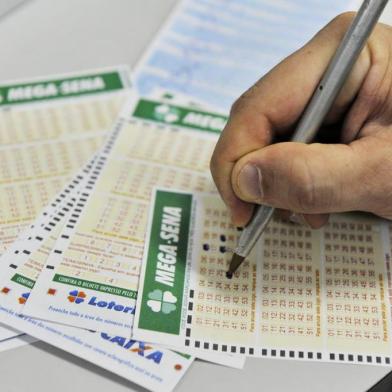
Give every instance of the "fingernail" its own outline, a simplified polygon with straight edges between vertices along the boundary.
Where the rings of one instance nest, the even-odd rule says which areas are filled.
[[[238,183],[240,190],[242,194],[247,200],[252,201],[257,201],[261,200],[263,196],[262,187],[262,177],[260,169],[256,166],[252,164],[246,164],[241,170],[239,174]]]
[[[292,223],[298,224],[302,226],[309,227],[310,227],[308,223],[305,219],[302,214],[298,214],[293,212],[290,216],[289,219]]]

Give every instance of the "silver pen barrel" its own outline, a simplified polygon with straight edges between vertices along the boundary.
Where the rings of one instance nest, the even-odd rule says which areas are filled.
[[[254,214],[247,226],[243,230],[241,234],[236,248],[235,253],[243,257],[247,257],[263,232],[268,223],[272,217],[274,212],[274,208],[264,205],[256,206],[257,210]]]
[[[346,79],[364,46],[388,1],[389,0],[365,0],[362,4],[350,27],[349,27],[328,66],[323,76],[315,90],[299,122],[296,130],[291,141],[307,143],[312,141],[340,91]]]

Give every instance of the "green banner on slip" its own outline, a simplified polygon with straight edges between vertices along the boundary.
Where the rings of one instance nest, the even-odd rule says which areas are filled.
[[[139,321],[139,328],[173,334],[178,334],[180,329],[182,305],[188,248],[188,244],[192,206],[192,195],[165,191],[157,191],[153,213],[151,230],[148,249]]]
[[[26,277],[19,274],[15,274],[11,279],[11,281],[12,281],[28,288],[33,288],[35,283],[35,281],[31,279]]]
[[[137,299],[137,291],[126,289],[104,284],[71,277],[65,276],[56,273],[52,281],[64,284],[83,288],[111,294],[133,299]]]
[[[140,118],[156,122],[180,126],[200,130],[217,133],[220,133],[224,127],[227,121],[227,117],[222,115],[173,105],[165,103],[141,99],[139,101],[133,114],[134,117]]]
[[[0,106],[19,104],[44,100],[49,100],[67,97],[73,97],[112,91],[119,90],[124,88],[119,72],[107,72],[88,75],[78,76],[71,77],[53,80],[45,80],[28,83],[16,84],[14,85],[0,86]]]

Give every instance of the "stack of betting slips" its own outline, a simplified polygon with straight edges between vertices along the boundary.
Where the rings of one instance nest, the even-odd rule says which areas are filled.
[[[391,328],[392,322],[391,225],[375,218],[352,215],[332,216],[328,225],[318,232],[274,219],[251,254],[230,282],[224,276],[240,232],[233,226],[209,174],[209,160],[218,137],[228,118],[211,107],[227,109],[233,100],[265,71],[311,36],[323,24],[321,19],[306,17],[318,11],[327,20],[338,12],[341,1],[325,6],[297,3],[295,10],[262,0],[239,5],[234,3],[224,9],[217,3],[182,0],[136,68],[137,92],[148,95],[148,99],[135,96],[127,67],[115,67],[10,83],[0,88],[0,352],[39,339],[101,366],[152,391],[172,391],[196,358],[241,369],[246,356],[308,361],[390,366],[392,355]],[[277,44],[271,46],[264,38],[273,35]],[[243,61],[228,61],[234,54]],[[168,86],[176,93],[165,93]]]
[[[211,179],[208,167],[213,148],[227,119],[224,115],[167,98],[139,98],[132,91],[126,69],[116,68],[55,77],[1,87],[3,109],[0,133],[9,146],[1,150],[2,200],[2,232],[4,245],[0,263],[0,320],[3,324],[0,346],[3,350],[31,341],[25,334],[61,348],[154,391],[172,390],[196,358],[238,368],[242,368],[246,356],[361,364],[390,365],[389,309],[390,226],[374,218],[352,215],[333,216],[326,228],[316,231],[273,219],[259,244],[231,281],[225,275],[239,232],[233,225]],[[13,138],[4,129],[14,129]]]
[[[194,359],[193,350],[187,349],[179,353],[159,345],[134,340],[132,330],[150,198],[155,186],[215,192],[208,170],[209,157],[218,135],[226,120],[225,116],[169,105],[165,102],[140,99],[133,96],[125,69],[89,71],[81,75],[68,75],[6,86],[2,89],[5,123],[19,125],[20,119],[38,120],[40,126],[45,125],[47,140],[42,140],[42,131],[34,133],[34,124],[21,135],[20,150],[43,149],[37,156],[43,164],[23,169],[32,171],[31,176],[26,176],[23,190],[19,189],[19,177],[12,180],[13,194],[25,200],[29,197],[35,202],[44,192],[49,202],[34,221],[20,218],[8,227],[4,221],[4,230],[14,230],[9,245],[5,243],[0,265],[0,320],[6,327],[1,330],[3,342],[19,336],[21,344],[27,340],[21,334],[27,334],[66,350],[152,390],[172,390]],[[216,353],[200,353],[199,358],[233,367],[243,367],[245,357]],[[77,155],[78,162],[90,156],[83,168],[73,175],[71,165]],[[61,191],[45,191],[54,181]],[[125,102],[122,111],[112,105]],[[20,151],[8,159],[20,159]],[[108,132],[106,122],[115,121]],[[85,158],[81,155],[87,148],[85,143],[90,149]],[[109,116],[117,110],[114,120]],[[65,146],[72,142],[72,149]],[[52,153],[51,148],[61,152]]]

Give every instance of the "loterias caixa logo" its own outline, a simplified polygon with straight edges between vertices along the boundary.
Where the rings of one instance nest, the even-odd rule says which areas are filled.
[[[100,333],[101,338],[119,346],[126,350],[130,350],[129,351],[154,362],[158,364],[161,362],[163,356],[163,352],[154,348],[152,345],[149,345],[144,342],[131,339],[120,336],[112,336],[106,333]]]
[[[27,301],[29,297],[30,293],[29,292],[25,292],[27,293],[23,293],[18,299],[18,302],[21,304],[25,304]]]
[[[100,333],[100,337],[104,340],[119,346],[123,349],[142,357],[155,363],[156,364],[160,364],[164,356],[164,352],[157,348],[152,345],[142,341],[138,341],[120,336],[112,336],[106,333]],[[176,371],[180,371],[184,367],[179,363],[175,363],[173,367]],[[189,355],[178,352],[175,353],[179,355],[188,359],[191,357]]]
[[[84,302],[86,295],[83,291],[73,290],[71,292],[70,290],[68,297],[67,297],[69,302],[77,304]]]
[[[96,296],[92,296],[91,298],[87,298],[87,296],[85,292],[78,290],[73,290],[68,293],[67,298],[69,302],[76,304],[86,303],[87,305],[115,311],[120,312],[132,314],[136,313],[135,312],[135,306],[128,306],[120,304],[114,301],[107,301],[101,300]]]

